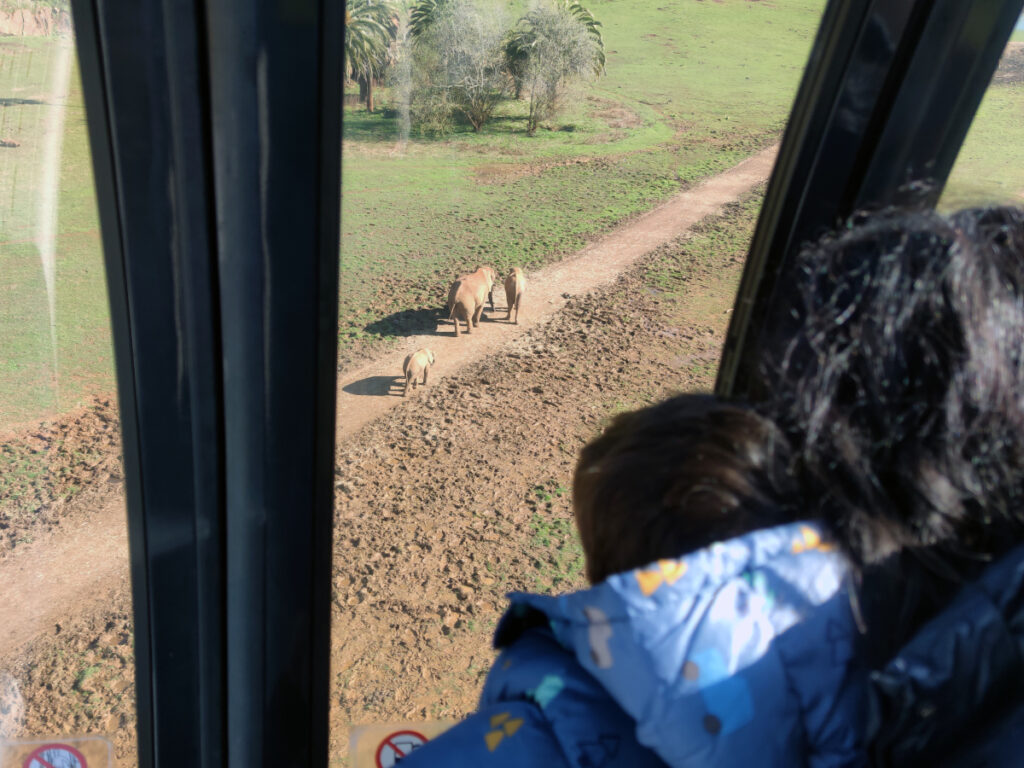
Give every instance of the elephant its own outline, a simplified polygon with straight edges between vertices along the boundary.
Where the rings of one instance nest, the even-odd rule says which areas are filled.
[[[456,338],[460,335],[459,319],[465,320],[467,327],[467,333],[471,333],[471,326],[479,326],[479,319],[489,298],[493,311],[493,287],[496,277],[495,271],[489,267],[480,267],[475,273],[459,277],[451,286],[447,303],[448,317],[454,321]]]
[[[521,301],[526,285],[526,281],[523,272],[520,268],[515,267],[505,279],[504,286],[507,303],[507,315],[506,320],[511,320],[513,308],[515,309],[515,324],[518,324],[518,317],[520,309]]]
[[[435,354],[429,348],[422,348],[404,358],[403,371],[405,379],[405,385],[403,393],[403,397],[407,395],[411,385],[414,390],[417,386],[418,378],[422,372],[423,379],[422,383],[426,387],[430,367],[435,361]]]

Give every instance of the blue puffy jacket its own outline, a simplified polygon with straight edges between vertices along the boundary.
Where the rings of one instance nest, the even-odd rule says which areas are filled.
[[[496,644],[503,649],[486,682],[478,712],[402,761],[403,766],[605,766],[682,765],[752,766],[809,764],[822,766],[855,765],[862,759],[867,677],[858,664],[857,632],[849,602],[846,561],[823,541],[814,524],[798,524],[763,530],[682,557],[614,576],[591,589],[557,597],[517,594],[496,632]]]
[[[837,766],[877,764],[904,765],[923,755],[933,755],[929,764],[1018,765],[1024,709],[1020,704],[1024,634],[1024,546],[1000,560],[919,633],[883,671],[866,670],[850,597],[848,565],[811,522],[758,531],[679,558],[614,576],[591,589],[557,597],[517,594],[496,632],[496,645],[503,649],[486,681],[478,712],[403,760],[401,766],[569,766]]]

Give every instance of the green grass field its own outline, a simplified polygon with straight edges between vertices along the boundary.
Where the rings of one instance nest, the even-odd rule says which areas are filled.
[[[1001,70],[987,90],[964,143],[960,151],[939,205],[941,210],[950,211],[969,206],[993,203],[1024,205],[1024,48],[1003,59]]]
[[[608,74],[578,90],[565,113],[531,138],[525,137],[525,105],[508,101],[479,135],[462,126],[440,140],[413,135],[406,145],[398,141],[398,120],[387,87],[378,91],[379,110],[372,115],[359,108],[345,108],[341,261],[340,352],[342,364],[372,351],[397,336],[432,326],[453,275],[486,262],[503,269],[514,264],[530,268],[555,261],[683,188],[727,168],[780,136],[825,0],[790,0],[786,3],[682,0],[675,2],[592,0],[590,7],[604,26]],[[55,248],[54,327],[39,245],[40,210],[53,214],[43,195],[44,157],[52,118],[60,42],[51,39],[5,38],[0,41],[0,139],[19,141],[20,147],[0,147],[0,429],[71,409],[91,393],[113,391],[109,320],[81,90],[73,58],[60,145]],[[1010,197],[1017,193],[1024,141],[1021,85],[1010,83],[991,88],[942,202],[949,208],[974,199],[985,189]],[[509,0],[512,17],[523,0]]]

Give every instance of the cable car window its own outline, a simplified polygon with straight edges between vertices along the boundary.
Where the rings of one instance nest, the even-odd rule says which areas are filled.
[[[996,72],[986,93],[959,154],[939,204],[940,209],[951,211],[970,206],[988,204],[1010,204],[1021,205],[1024,201],[1024,17],[1022,17],[1005,49]]]
[[[35,753],[39,764],[65,764],[78,753],[90,765],[109,765],[114,757],[131,759],[135,741],[133,642],[118,404],[113,367],[109,309],[81,82],[67,1],[7,3],[0,11],[0,239],[0,585],[0,764],[23,765]]]
[[[492,658],[491,635],[511,589],[559,593],[583,586],[582,556],[572,519],[570,485],[578,450],[616,414],[681,390],[711,390],[743,262],[777,148],[825,3],[819,0],[771,4],[741,1],[619,4],[603,0],[492,3],[487,0],[423,0],[402,11],[375,0],[350,1],[346,14],[338,415],[331,708],[331,757],[344,759],[352,726],[397,722],[418,733],[423,721],[451,721],[473,710]],[[369,735],[359,749],[408,750],[416,741],[369,744]]]

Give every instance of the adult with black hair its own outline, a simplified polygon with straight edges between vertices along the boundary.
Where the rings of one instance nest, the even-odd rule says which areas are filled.
[[[806,248],[798,259],[792,315],[765,348],[764,377],[774,390],[766,408],[793,441],[799,482],[815,505],[807,514],[823,521],[857,566],[862,586],[856,592],[866,629],[868,660],[877,668],[873,701],[878,715],[869,738],[879,763],[1016,764],[1018,755],[999,751],[1022,737],[1004,725],[1024,720],[1024,705],[1017,687],[1024,674],[1024,550],[1024,296],[1024,212],[1013,207],[966,210],[948,218],[932,212],[888,211],[856,217],[848,227]]]

